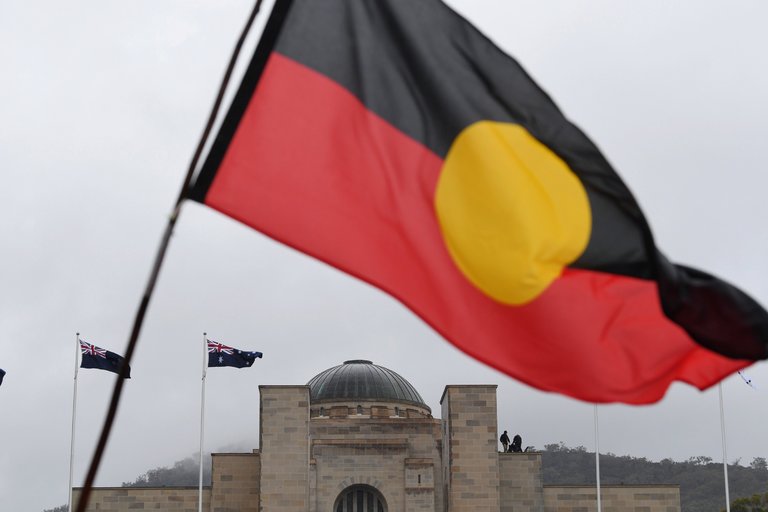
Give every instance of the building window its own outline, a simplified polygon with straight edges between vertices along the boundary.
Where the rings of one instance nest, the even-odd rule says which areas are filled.
[[[357,413],[358,415],[362,415],[363,413],[363,407],[361,405],[357,405]]]
[[[321,406],[319,414],[321,417],[324,416],[325,416],[325,409],[322,407]]]
[[[375,488],[365,485],[355,485],[346,489],[337,497],[333,512],[387,512],[386,504],[383,497]]]
[[[395,407],[394,411],[394,415],[399,417],[400,416],[400,412],[399,407]]]

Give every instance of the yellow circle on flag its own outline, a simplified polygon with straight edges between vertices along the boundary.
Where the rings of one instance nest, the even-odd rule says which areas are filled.
[[[577,259],[586,248],[591,232],[591,210],[586,192],[581,182],[566,163],[519,125],[508,123],[480,121],[464,129],[450,147],[437,183],[435,195],[435,207],[441,230],[451,257],[467,279],[488,296],[504,304],[519,305],[532,301],[560,275],[564,267]]]

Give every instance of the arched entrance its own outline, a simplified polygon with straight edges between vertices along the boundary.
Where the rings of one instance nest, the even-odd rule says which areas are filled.
[[[387,512],[386,502],[380,492],[373,487],[366,485],[354,485],[345,489],[337,498],[332,512]]]

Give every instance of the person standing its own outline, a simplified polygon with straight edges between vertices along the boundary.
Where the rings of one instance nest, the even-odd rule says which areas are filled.
[[[503,452],[507,452],[508,451],[508,447],[510,443],[510,439],[506,430],[505,430],[501,436],[500,439],[501,444],[502,442],[503,448]]]

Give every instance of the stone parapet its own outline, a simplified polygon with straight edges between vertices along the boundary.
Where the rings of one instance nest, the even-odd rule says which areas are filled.
[[[100,487],[92,489],[86,511],[104,511],[135,512],[139,510],[169,511],[180,512],[198,512],[198,487],[130,487]],[[203,511],[209,511],[210,505],[211,487],[205,486],[203,490]],[[73,488],[73,509],[78,505],[82,490],[81,488]]]
[[[679,485],[602,485],[601,490],[601,506],[602,512],[681,512]],[[597,512],[596,491],[595,486],[559,485],[548,485],[543,487],[544,501],[544,512],[578,511],[583,512]]]

